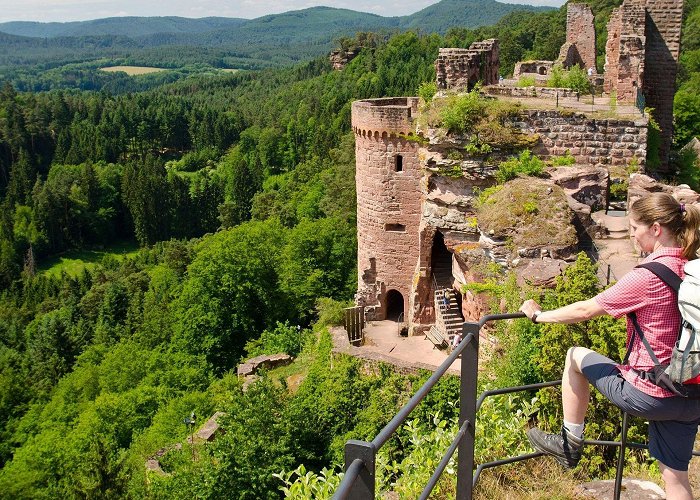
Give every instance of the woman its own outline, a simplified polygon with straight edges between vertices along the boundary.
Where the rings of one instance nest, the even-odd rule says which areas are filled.
[[[649,453],[659,461],[668,500],[692,500],[688,467],[700,419],[700,400],[680,397],[640,377],[638,370],[650,370],[654,363],[641,341],[633,336],[634,326],[628,316],[627,323],[627,342],[633,339],[628,364],[621,365],[587,348],[575,347],[568,350],[562,380],[562,396],[564,421],[561,434],[547,434],[536,428],[530,429],[527,435],[535,449],[553,456],[564,466],[574,467],[580,459],[583,442],[584,419],[590,395],[589,382],[623,411],[649,420]],[[635,313],[640,326],[661,364],[668,363],[679,331],[680,320],[675,293],[652,272],[642,268],[635,268],[614,285],[591,299],[574,303],[551,311],[543,311],[535,301],[529,299],[520,308],[534,323],[573,323],[608,314],[615,317]],[[685,262],[697,258],[700,245],[700,211],[699,207],[682,205],[666,193],[655,193],[635,201],[630,210],[630,231],[641,251],[648,255],[643,262],[660,262],[682,277]]]

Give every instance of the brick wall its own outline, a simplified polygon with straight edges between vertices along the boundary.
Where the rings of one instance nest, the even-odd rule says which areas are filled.
[[[405,312],[409,310],[409,299],[412,288],[412,278],[418,257],[419,230],[421,201],[419,183],[422,173],[417,154],[418,144],[401,137],[414,131],[413,118],[417,108],[417,98],[398,98],[394,99],[377,99],[354,102],[352,108],[352,123],[356,139],[356,161],[358,260],[358,303],[374,308],[374,318],[383,319],[386,313],[386,293],[395,289],[403,295]],[[397,171],[399,160],[401,169]]]
[[[580,62],[585,68],[596,68],[596,48],[595,37],[594,16],[589,6],[585,4],[573,3],[567,4],[567,43],[575,46]],[[579,61],[569,61],[572,63],[579,63]]]
[[[533,152],[543,158],[562,155],[568,150],[576,159],[577,163],[583,164],[607,166],[614,165],[628,165],[635,157],[640,165],[645,165],[647,136],[647,119],[635,120],[592,119],[580,114],[563,113],[556,111],[533,111],[525,111],[522,121],[517,124],[527,133],[540,135],[540,142]]]
[[[646,107],[655,108],[654,117],[661,128],[661,143],[659,152],[662,170],[667,170],[673,127],[673,101],[678,63],[683,5],[683,0],[625,0],[621,6],[613,11],[608,26],[608,40],[606,46],[606,59],[604,89],[606,93],[616,92],[618,102],[636,102],[639,89],[644,93]]]
[[[608,40],[606,46],[606,60],[604,80],[604,91],[610,93],[615,92],[618,102],[636,103],[638,90],[642,88],[644,79],[646,51],[645,20],[645,9],[640,0],[627,0],[619,8],[614,10],[608,25]]]
[[[480,42],[474,42],[469,49],[453,48],[440,48],[437,60],[435,61],[436,77],[436,82],[439,89],[471,89],[479,80],[485,85],[497,83],[499,79],[499,49],[498,40],[490,39]]]
[[[683,0],[646,0],[646,33],[647,45],[643,89],[646,100],[646,105],[655,109],[654,117],[661,128],[661,137],[662,141],[660,151],[662,169],[667,170],[668,157],[670,150],[673,127],[673,102],[679,55],[683,5]]]

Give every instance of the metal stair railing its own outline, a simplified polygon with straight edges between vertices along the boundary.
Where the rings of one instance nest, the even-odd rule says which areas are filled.
[[[523,312],[483,316],[478,322],[464,322],[463,327],[463,339],[416,393],[371,442],[349,440],[345,447],[345,474],[333,497],[334,500],[374,500],[376,492],[376,454],[406,420],[410,414],[425,397],[456,359],[461,355],[461,368],[459,404],[460,410],[458,431],[420,496],[421,500],[428,498],[455,451],[459,451],[457,459],[457,482],[456,499],[461,500],[472,500],[473,492],[481,473],[485,469],[539,457],[543,453],[537,452],[493,461],[474,467],[475,428],[476,414],[486,397],[560,385],[562,380],[485,391],[477,398],[479,331],[488,321],[524,318]],[[584,440],[584,445],[620,446],[613,500],[620,500],[625,448],[647,448],[645,444],[627,442],[628,415],[623,412],[621,441]],[[693,456],[700,456],[700,451],[694,451]]]

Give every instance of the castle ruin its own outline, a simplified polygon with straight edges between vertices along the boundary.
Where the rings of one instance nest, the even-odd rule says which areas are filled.
[[[475,280],[472,257],[476,253],[508,267],[523,266],[528,258],[564,261],[576,255],[576,246],[537,245],[504,252],[504,242],[480,230],[475,211],[476,191],[494,184],[494,157],[490,162],[482,155],[451,158],[448,151],[461,147],[456,138],[447,139],[417,126],[420,102],[417,97],[358,100],[352,104],[352,125],[356,140],[356,170],[358,230],[358,278],[357,305],[364,306],[367,319],[391,319],[405,321],[412,334],[423,332],[441,320],[439,289],[457,290],[462,316],[480,317],[479,304],[472,295],[459,293],[460,285]],[[648,117],[630,105],[628,112],[613,116],[558,109],[560,99],[579,100],[570,90],[545,88],[523,89],[499,84],[499,48],[497,39],[474,43],[469,49],[442,48],[435,63],[437,87],[443,92],[471,89],[479,81],[483,86],[482,93],[503,99],[535,96],[550,104],[550,108],[522,109],[510,125],[537,141],[530,149],[544,159],[570,154],[577,164],[565,172],[549,172],[553,183],[567,189],[566,184],[591,184],[584,189],[566,192],[579,225],[593,211],[606,207],[610,167],[636,165],[644,169],[647,152]],[[604,78],[606,93],[615,93],[620,105],[638,102],[642,91],[648,105],[655,108],[654,116],[662,129],[662,162],[667,159],[670,146],[674,85],[679,48],[682,1],[627,0],[611,15]],[[561,50],[559,62],[595,69],[595,37],[592,12],[587,5],[568,4],[567,41]],[[552,62],[536,61],[529,63],[540,74],[549,72]],[[461,176],[444,176],[445,168]]]

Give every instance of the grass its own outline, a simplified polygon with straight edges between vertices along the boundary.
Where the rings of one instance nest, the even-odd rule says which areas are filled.
[[[138,251],[139,248],[137,244],[132,242],[120,242],[109,247],[98,249],[85,249],[69,251],[62,254],[50,257],[40,263],[38,267],[38,272],[50,276],[59,277],[62,272],[66,272],[69,276],[76,276],[86,269],[92,270],[101,262],[103,258],[109,255],[119,260],[134,256]]]
[[[127,75],[132,76],[142,75],[146,74],[159,72],[163,71],[167,71],[166,69],[154,67],[132,66],[112,66],[108,67],[99,68],[103,71],[108,72],[125,72]]]

